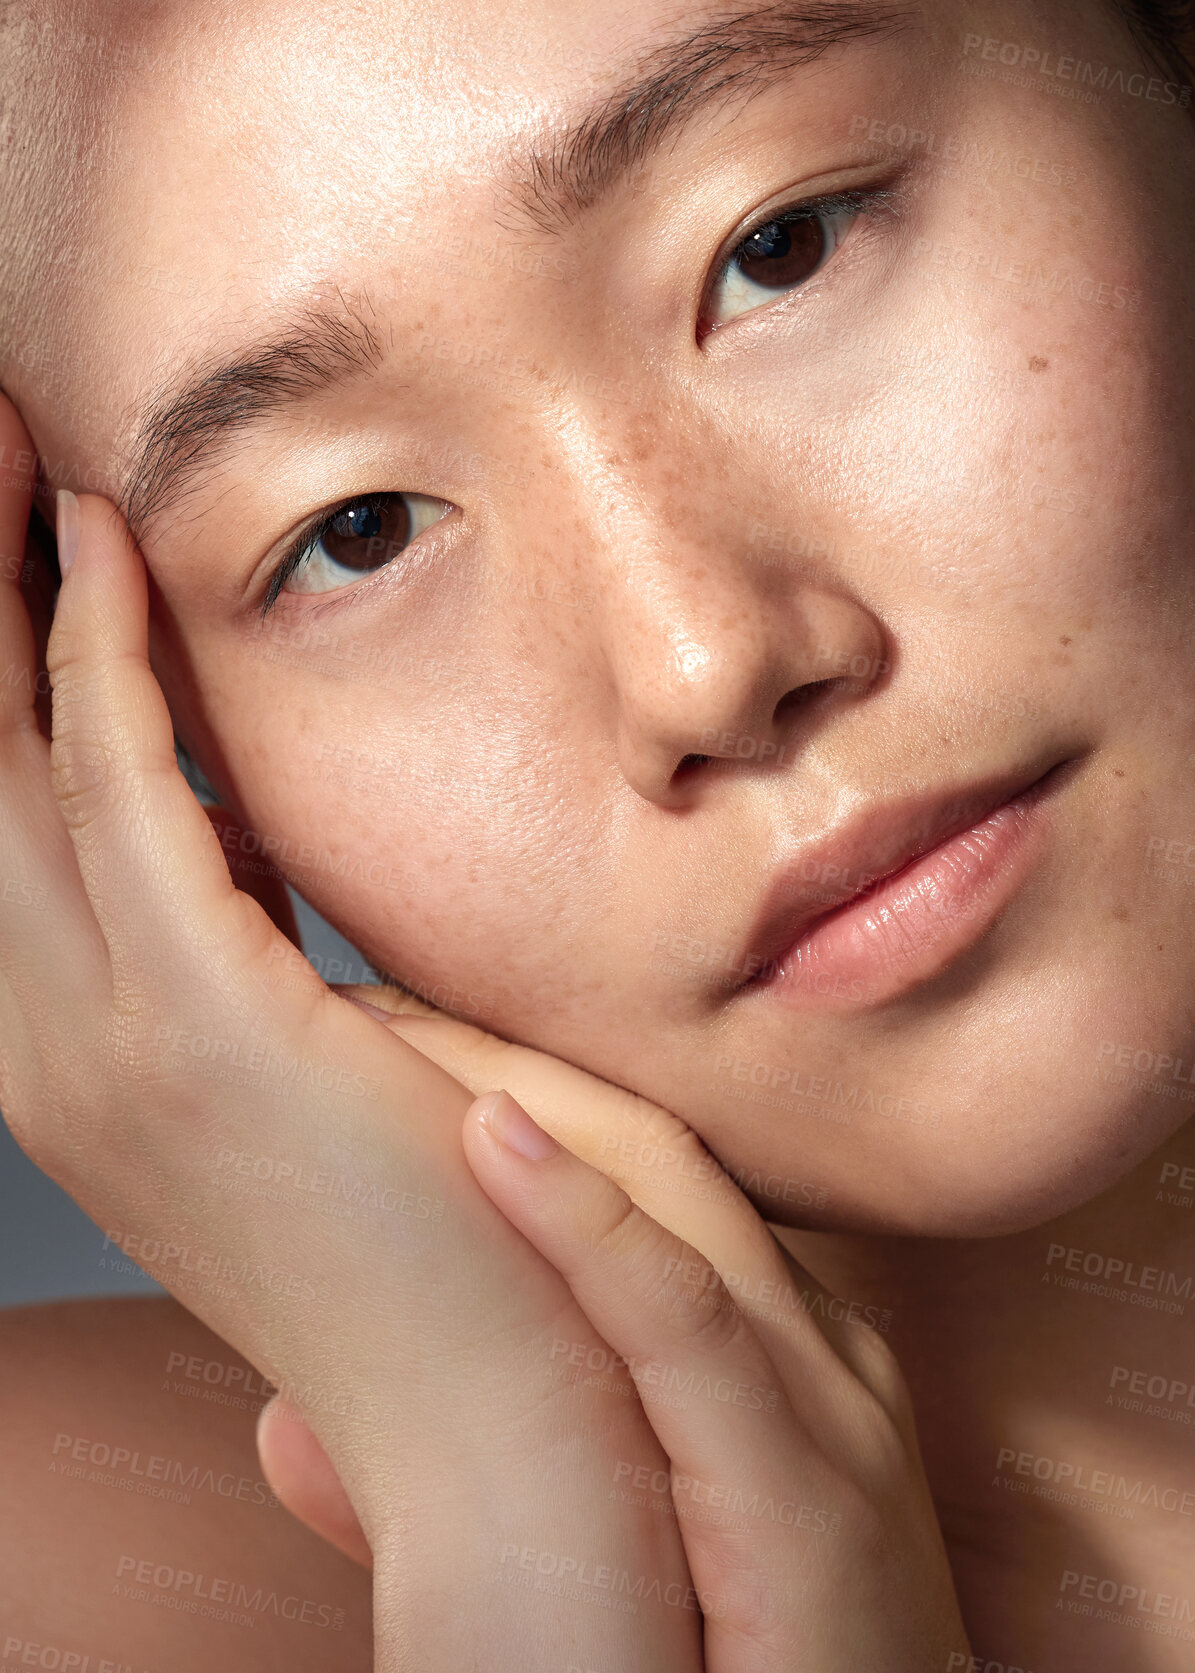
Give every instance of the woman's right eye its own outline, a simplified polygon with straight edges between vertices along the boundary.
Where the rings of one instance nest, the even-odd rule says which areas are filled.
[[[376,572],[409,548],[418,535],[446,515],[451,507],[441,500],[418,494],[389,492],[364,496],[339,507],[301,537],[279,564],[272,577],[262,613],[268,610],[280,592],[321,593],[342,589],[363,576]]]
[[[774,300],[778,295],[801,288],[829,262],[853,226],[862,216],[878,213],[895,196],[889,189],[877,188],[850,190],[790,205],[759,224],[737,243],[717,270],[703,304],[703,334]]]

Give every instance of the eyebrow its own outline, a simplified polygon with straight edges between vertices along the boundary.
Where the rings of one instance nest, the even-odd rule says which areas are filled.
[[[682,37],[663,44],[649,54],[635,79],[610,93],[582,119],[555,132],[545,147],[531,152],[514,187],[514,199],[542,231],[559,231],[597,201],[698,113],[740,95],[746,100],[817,60],[833,48],[859,40],[895,34],[911,20],[911,10],[857,0],[812,0],[805,4],[783,4],[711,17]]]
[[[306,301],[270,337],[255,344],[242,356],[204,367],[183,382],[152,397],[134,443],[133,460],[117,502],[135,538],[159,512],[180,499],[213,453],[234,442],[237,433],[308,398],[376,369],[383,360],[382,342],[364,314],[373,310],[367,295],[352,305],[338,292],[339,307]]]
[[[912,17],[908,9],[857,0],[812,0],[716,15],[647,53],[634,78],[609,93],[581,119],[553,129],[542,146],[509,157],[507,195],[542,233],[558,233],[612,189],[700,112],[739,96],[748,99],[843,44],[896,33]],[[133,438],[132,461],[116,500],[136,539],[166,509],[182,499],[205,465],[246,430],[316,395],[376,370],[385,358],[378,335],[363,314],[374,311],[367,295],[351,304],[338,292],[339,307],[305,302],[271,335],[234,357],[203,365],[180,384],[154,393]]]

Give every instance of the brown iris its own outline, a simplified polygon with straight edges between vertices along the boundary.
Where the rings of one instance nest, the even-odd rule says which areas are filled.
[[[403,494],[388,494],[347,507],[332,519],[319,543],[328,557],[342,567],[364,573],[383,566],[409,544],[412,532],[412,517]]]
[[[734,264],[745,278],[754,283],[779,289],[793,286],[810,277],[821,264],[826,254],[827,235],[820,216],[802,215],[766,223],[743,241],[735,255]]]

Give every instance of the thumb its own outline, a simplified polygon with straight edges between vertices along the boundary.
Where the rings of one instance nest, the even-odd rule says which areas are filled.
[[[299,1411],[276,1393],[259,1414],[257,1424],[257,1444],[263,1475],[277,1498],[291,1514],[353,1561],[372,1569],[372,1554],[358,1518],[333,1463]]]

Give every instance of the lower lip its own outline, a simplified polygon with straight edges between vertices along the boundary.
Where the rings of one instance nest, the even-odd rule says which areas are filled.
[[[1043,803],[1047,787],[1043,780],[972,827],[955,836],[820,921],[752,985],[774,993],[784,1003],[804,1012],[853,1013],[887,1004],[937,976],[986,934],[1017,893],[1037,858],[1047,825]]]

